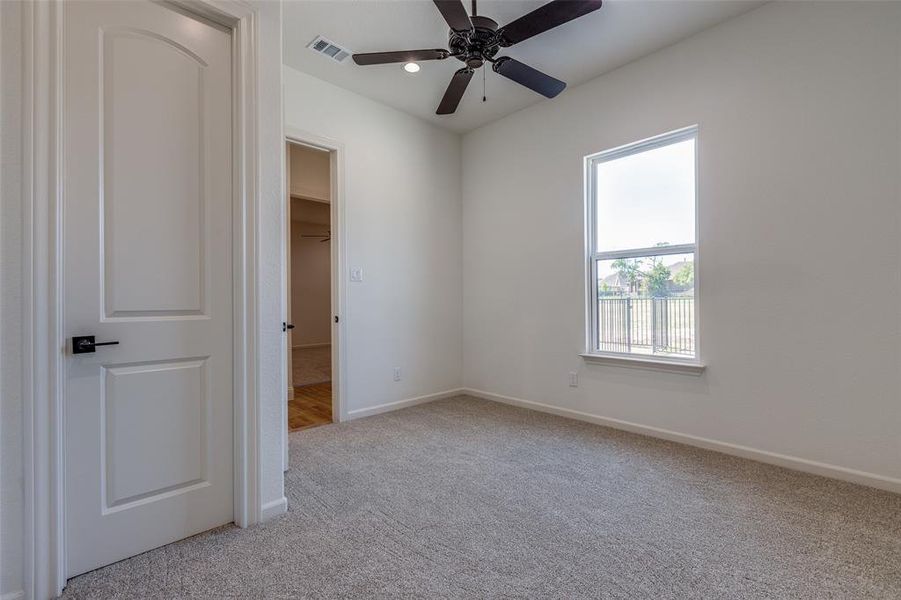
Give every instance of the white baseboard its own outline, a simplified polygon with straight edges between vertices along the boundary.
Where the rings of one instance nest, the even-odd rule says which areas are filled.
[[[445,398],[456,396],[465,393],[463,389],[458,388],[450,390],[392,402],[386,403],[371,407],[352,410],[348,412],[348,420],[356,419],[401,409]]]
[[[309,344],[293,345],[291,349],[300,349],[319,348],[331,346],[331,342],[325,342],[323,343],[313,343]]]
[[[894,478],[848,468],[706,438],[691,435],[617,419],[609,418],[579,411],[469,388],[464,388],[460,393],[483,399],[547,413],[680,443],[804,472],[872,487],[901,494],[901,479]]]
[[[261,522],[264,522],[287,512],[287,498],[284,496],[276,500],[268,502],[263,504],[261,512]]]
[[[16,591],[4,593],[0,596],[0,600],[20,600],[25,598],[25,590],[18,590]]]

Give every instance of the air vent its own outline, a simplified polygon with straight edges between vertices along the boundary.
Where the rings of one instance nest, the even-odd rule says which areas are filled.
[[[330,58],[338,62],[343,62],[351,53],[351,52],[318,35],[306,46],[311,50]]]

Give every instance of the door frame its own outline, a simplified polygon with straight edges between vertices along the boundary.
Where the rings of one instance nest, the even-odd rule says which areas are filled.
[[[23,350],[24,454],[24,578],[27,597],[37,600],[60,595],[66,583],[64,359],[62,247],[63,232],[62,141],[62,79],[64,27],[63,0],[23,4],[23,203],[24,207],[23,280],[24,345]],[[257,226],[260,203],[261,153],[258,146],[260,113],[256,103],[262,92],[258,63],[261,49],[259,8],[239,0],[172,0],[163,3],[230,29],[232,38],[233,166],[233,235],[234,339],[243,341],[234,345],[234,523],[244,528],[262,519],[261,492],[262,457],[260,425],[261,405],[258,348],[263,330],[257,305],[259,260]]]
[[[346,312],[346,292],[344,282],[346,248],[344,146],[341,142],[287,125],[284,125],[285,142],[311,147],[328,152],[330,159],[330,228],[332,239],[330,251],[331,291],[331,315],[339,321],[333,322],[331,330],[332,408],[333,421],[340,422],[348,419],[346,404],[346,369],[347,327],[345,318]],[[287,400],[285,404],[284,437],[283,444],[286,470],[288,465],[288,443]],[[284,298],[288,298],[288,276],[286,267],[282,279],[282,293]],[[287,257],[290,250],[290,237],[286,235],[282,255]],[[284,213],[286,217],[291,191],[286,190],[284,201]],[[284,379],[284,398],[287,398],[287,375]],[[285,232],[290,225],[286,219],[282,228]],[[284,343],[286,356],[283,362],[287,366],[287,343]]]

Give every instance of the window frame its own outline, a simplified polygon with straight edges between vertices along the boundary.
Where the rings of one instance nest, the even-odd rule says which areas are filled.
[[[605,364],[616,364],[699,375],[704,369],[701,359],[699,308],[700,304],[700,285],[699,281],[700,243],[699,210],[700,185],[699,126],[693,125],[589,155],[584,157],[585,245],[586,273],[585,350],[581,355],[586,361]],[[695,355],[690,358],[607,351],[599,350],[597,286],[597,261],[624,258],[642,258],[650,256],[661,256],[693,253],[695,288],[693,315]],[[619,250],[601,252],[597,251],[597,165],[602,163],[681,142],[694,139],[694,179],[695,183],[694,216],[695,224],[694,243],[668,246]]]

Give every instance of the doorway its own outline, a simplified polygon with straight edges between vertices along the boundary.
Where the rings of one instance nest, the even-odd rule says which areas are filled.
[[[287,230],[287,339],[288,375],[287,422],[289,431],[298,431],[328,424],[338,419],[334,408],[332,331],[334,321],[333,300],[334,264],[332,247],[333,181],[332,153],[327,149],[288,140],[286,150]]]

